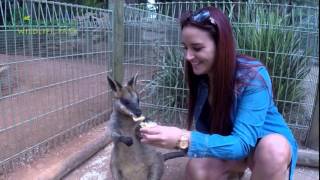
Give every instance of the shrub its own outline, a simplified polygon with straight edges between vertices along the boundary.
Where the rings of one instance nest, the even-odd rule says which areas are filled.
[[[164,56],[158,59],[156,63],[159,67],[156,71],[152,76],[152,80],[146,82],[145,91],[146,89],[146,95],[143,100],[148,102],[156,106],[155,111],[152,111],[152,115],[160,113],[165,113],[165,117],[163,119],[164,123],[168,123],[177,120],[176,116],[176,112],[181,110],[186,109],[186,103],[187,91],[184,78],[183,61],[183,57],[182,52],[179,47],[167,47],[161,51],[164,52]]]
[[[238,21],[233,25],[235,34],[238,44],[238,52],[252,56],[261,60],[267,67],[272,79],[273,83],[274,98],[278,107],[280,112],[288,119],[291,114],[297,109],[299,110],[299,103],[304,99],[305,93],[303,86],[302,87],[303,80],[309,72],[310,68],[308,64],[308,60],[305,55],[307,53],[301,47],[302,38],[299,33],[291,29],[289,18],[293,19],[290,15],[281,16],[267,8],[251,6],[243,13],[233,13],[232,8],[228,15]],[[147,87],[149,90],[149,97],[155,98],[153,103],[160,107],[165,107],[170,109],[181,108],[186,108],[186,98],[187,94],[184,77],[183,70],[182,54],[179,48],[165,49],[166,55],[157,63],[160,67],[157,72],[153,75],[152,80],[147,83]]]
[[[234,27],[235,34],[240,52],[250,55],[261,60],[267,67],[273,82],[273,90],[275,99],[280,112],[282,112],[284,116],[288,116],[296,108],[298,108],[298,103],[304,99],[305,95],[302,84],[303,80],[310,71],[310,67],[308,64],[308,60],[305,56],[306,52],[305,53],[301,47],[301,43],[302,39],[300,34],[292,29],[289,19],[293,17],[288,15],[284,16],[280,16],[269,10],[268,11],[262,8],[252,8],[250,9],[256,13],[247,13],[252,16],[247,16],[243,15],[239,18],[239,22]]]

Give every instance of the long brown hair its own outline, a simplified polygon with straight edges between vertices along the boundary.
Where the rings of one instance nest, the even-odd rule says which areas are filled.
[[[232,31],[232,28],[227,17],[218,9],[214,7],[206,7],[197,11],[199,12],[205,10],[209,11],[210,17],[214,19],[214,24],[206,23],[199,23],[191,20],[192,13],[189,12],[183,15],[181,19],[181,29],[187,26],[193,26],[204,30],[210,33],[211,36],[216,45],[215,61],[209,72],[212,79],[208,82],[209,89],[208,90],[208,100],[211,110],[209,115],[210,121],[209,133],[217,133],[223,135],[228,135],[231,133],[233,126],[232,119],[234,96],[236,61],[236,56],[235,43]],[[193,73],[191,65],[189,62],[185,61],[185,72],[188,83],[189,89],[188,118],[187,116],[188,125],[188,129],[190,129],[192,125],[197,94],[197,76]]]

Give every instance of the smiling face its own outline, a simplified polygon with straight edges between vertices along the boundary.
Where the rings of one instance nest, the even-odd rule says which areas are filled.
[[[216,48],[215,42],[214,42],[212,38],[208,32],[193,26],[187,26],[183,28],[182,33],[182,43],[184,47],[185,51],[184,52],[184,56],[185,60],[189,62],[192,65],[193,73],[197,75],[202,75],[207,74],[210,70],[213,64],[215,58]]]

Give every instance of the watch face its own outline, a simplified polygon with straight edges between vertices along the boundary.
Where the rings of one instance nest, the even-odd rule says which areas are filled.
[[[181,149],[186,149],[188,146],[188,142],[186,141],[180,141],[180,145],[179,145]]]
[[[180,149],[184,149],[183,150],[188,148],[189,144],[189,140],[186,133],[183,133],[181,137],[180,138],[178,145]]]

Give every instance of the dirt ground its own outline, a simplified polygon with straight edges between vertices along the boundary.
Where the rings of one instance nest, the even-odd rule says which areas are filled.
[[[0,96],[0,140],[1,144],[0,149],[0,161],[1,161],[37,144],[45,141],[57,135],[62,133],[66,130],[74,128],[80,124],[84,124],[92,120],[101,121],[105,120],[106,113],[111,110],[110,101],[110,97],[107,93],[108,88],[106,80],[106,75],[109,68],[106,60],[103,61],[99,58],[92,57],[87,59],[81,58],[42,58],[23,56],[13,56],[0,54],[0,64],[7,64],[8,72],[1,78],[6,81],[6,86],[1,86],[5,93]],[[32,153],[29,153],[28,157],[23,157],[24,160],[29,161],[33,160]],[[65,141],[61,138],[59,141]]]
[[[9,174],[5,177],[4,176],[0,177],[1,180],[18,180],[22,179],[27,180],[32,180],[36,179],[41,173],[50,167],[62,161],[72,154],[80,149],[86,144],[92,141],[103,133],[105,133],[105,124],[102,124],[78,137],[72,139],[66,143],[56,148],[49,151],[49,153],[33,162],[31,164],[27,164],[17,169],[13,172]],[[110,155],[112,144],[109,144],[104,148],[82,164],[76,168],[64,177],[63,180],[111,180],[111,173],[109,167],[110,159]],[[163,176],[162,180],[180,180],[184,179],[184,169],[187,159],[185,158],[180,158],[167,161],[165,165],[165,172]],[[295,180],[314,180],[319,179],[319,173],[318,169],[309,168],[305,167],[297,167],[294,177]],[[247,170],[245,175],[241,180],[250,180],[250,172],[251,171]],[[163,149],[159,149],[159,151],[163,151]]]
[[[21,152],[15,161],[19,165],[19,161],[31,162],[35,159],[37,155],[45,153],[49,150],[56,147],[73,136],[98,123],[106,120],[107,116],[111,109],[111,98],[106,76],[111,70],[108,60],[104,57],[98,57],[92,56],[86,57],[56,58],[42,58],[14,55],[16,56],[0,54],[0,64],[6,64],[7,68],[6,72],[0,80],[5,80],[5,85],[2,82],[0,100],[0,162]],[[139,71],[139,79],[149,79],[152,72],[152,68],[137,66],[131,64],[125,67],[125,81]],[[24,150],[28,149],[37,144],[45,142],[43,147],[21,153]],[[72,132],[64,136],[65,131],[78,128],[77,132]],[[52,143],[46,143],[46,142],[52,138]],[[0,167],[0,174],[1,174],[3,167]],[[78,127],[79,125],[84,126],[84,128]],[[57,135],[62,136],[57,139]]]
[[[111,99],[106,94],[108,89],[106,79],[106,70],[108,66],[106,61],[97,61],[77,59],[65,59],[30,61],[25,61],[26,57],[15,56],[17,62],[22,61],[10,67],[16,76],[12,78],[12,86],[11,93],[16,95],[9,98],[0,99],[0,129],[7,128],[8,130],[0,133],[0,159],[7,157],[46,139],[66,129],[74,126],[91,118],[100,113],[110,109],[111,105]],[[32,158],[26,163],[17,168],[12,173],[0,176],[0,180],[34,180],[45,170],[63,161],[69,156],[75,152],[79,151],[83,146],[105,132],[104,123],[81,135],[67,137],[67,138],[57,142],[55,146],[51,148],[44,154],[38,157]],[[67,180],[96,180],[112,179],[109,168],[111,144],[95,155],[62,179]],[[166,162],[165,174],[161,180],[176,180],[183,179],[184,169],[187,158],[181,158]],[[295,179],[308,180],[319,179],[319,174],[318,170],[302,167],[298,167],[295,174]],[[131,68],[125,68],[125,79],[138,72],[140,73],[140,79],[150,79],[151,69],[129,65]],[[4,55],[0,55],[0,63],[13,59]],[[100,121],[105,120],[106,116],[100,116]],[[249,171],[244,178],[249,179],[250,173]]]
[[[111,173],[109,167],[110,159],[110,155],[112,144],[110,144],[87,161],[79,167],[66,176],[63,180],[112,180]],[[161,180],[181,180],[185,179],[185,170],[184,168],[187,162],[187,158],[180,158],[171,160],[165,162],[165,169],[164,174]],[[305,167],[297,167],[294,176],[294,180],[315,180],[319,179],[319,173],[318,169],[316,169]],[[244,176],[240,180],[250,180],[251,171],[247,169]]]
[[[104,133],[104,123],[94,128],[89,131],[75,137],[71,138],[58,146],[49,150],[47,153],[39,157],[36,157],[31,163],[27,163],[22,165],[18,167],[12,172],[6,175],[0,175],[0,180],[32,180],[37,179],[38,176],[43,172],[59,163],[63,162],[67,158],[71,155],[80,150],[87,143],[93,140],[98,137],[102,133]]]

